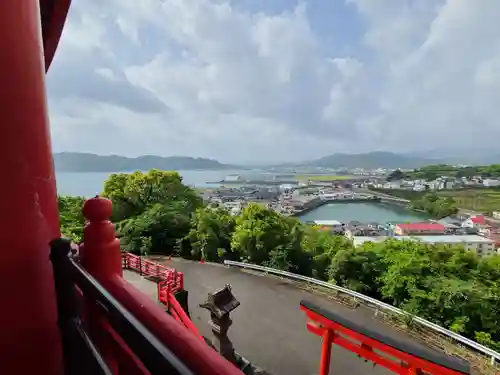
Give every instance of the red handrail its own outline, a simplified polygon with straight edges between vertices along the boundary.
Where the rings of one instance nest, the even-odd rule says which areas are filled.
[[[169,311],[172,316],[178,321],[195,334],[203,341],[205,341],[194,324],[188,316],[175,297],[172,293],[167,293],[167,302]]]
[[[202,336],[187,314],[177,300],[174,294],[184,290],[184,277],[183,273],[148,260],[145,260],[136,255],[128,253],[122,253],[122,260],[124,268],[132,269],[148,277],[152,277],[157,278],[157,297],[159,302],[166,306],[168,312],[180,323],[195,334],[199,338],[204,341]]]

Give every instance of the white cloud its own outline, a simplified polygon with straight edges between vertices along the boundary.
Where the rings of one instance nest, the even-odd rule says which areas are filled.
[[[298,160],[335,152],[353,152],[379,149],[410,150],[438,148],[446,142],[465,147],[474,137],[486,146],[493,146],[500,133],[499,119],[500,81],[499,2],[495,0],[346,0],[346,16],[351,16],[348,9],[355,9],[366,28],[362,40],[355,40],[346,32],[346,39],[352,39],[353,55],[347,56],[323,47],[330,36],[317,33],[305,1],[281,13],[251,12],[232,5],[238,0],[116,0],[107,2],[106,8],[94,0],[83,5],[75,3],[48,79],[55,149],[134,155],[146,154],[206,156],[234,162],[243,161]]]

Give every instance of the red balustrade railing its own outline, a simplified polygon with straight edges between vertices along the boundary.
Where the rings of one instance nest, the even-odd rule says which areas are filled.
[[[174,268],[170,268],[151,261],[130,253],[122,253],[122,268],[133,270],[139,273],[143,276],[151,278],[156,282],[169,280],[170,291],[174,293],[184,289],[183,281],[184,279],[182,272],[177,272]]]
[[[196,327],[189,317],[187,313],[176,298],[176,294],[184,291],[184,274],[175,270],[176,269],[164,266],[130,253],[122,253],[122,265],[124,269],[130,269],[135,271],[146,277],[150,278],[157,282],[157,297],[159,302],[166,306],[168,313],[202,340],[204,340]]]
[[[168,311],[177,321],[183,325],[192,332],[203,341],[204,339],[190,318],[187,313],[177,300],[175,296],[175,293],[170,290],[169,280],[165,280],[158,283],[158,298],[161,303],[166,306]]]
[[[308,317],[307,330],[321,337],[323,341],[322,345],[319,375],[328,375],[330,370],[332,344],[337,345],[357,354],[363,358],[388,369],[394,373],[404,375],[424,374],[429,375],[459,375],[470,374],[470,369],[468,364],[456,358],[419,346],[387,337],[349,320],[343,316],[326,310],[308,301],[302,300],[301,307]]]

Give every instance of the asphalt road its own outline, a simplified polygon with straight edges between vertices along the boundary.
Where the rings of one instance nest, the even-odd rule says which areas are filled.
[[[233,325],[228,332],[236,350],[258,366],[276,375],[318,375],[321,343],[319,337],[306,331],[306,316],[299,308],[300,300],[305,297],[322,307],[341,314],[371,329],[404,341],[415,341],[404,333],[389,327],[374,318],[372,312],[364,308],[352,309],[323,297],[309,293],[281,280],[253,274],[234,268],[228,268],[221,265],[205,264],[176,259],[164,263],[185,273],[185,287],[189,292],[189,303],[191,318],[202,334],[211,338],[211,331],[208,325],[209,312],[200,308],[199,304],[205,302],[209,292],[214,292],[227,284],[231,285],[233,293],[242,304],[231,314]],[[354,354],[335,345],[332,351],[331,375],[379,375],[392,373],[378,366],[374,368],[372,363],[366,363]],[[156,285],[151,282],[143,280],[136,274],[126,270],[125,278],[156,300]]]

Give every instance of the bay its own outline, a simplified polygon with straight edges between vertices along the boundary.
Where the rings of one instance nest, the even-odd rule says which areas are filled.
[[[102,192],[104,187],[104,182],[112,172],[94,172],[90,173],[72,172],[56,172],[56,178],[58,194],[62,195],[92,197]],[[178,170],[179,174],[183,177],[183,182],[188,185],[196,187],[216,187],[218,184],[206,184],[210,181],[219,181],[224,179],[228,174],[239,173],[238,171],[222,170]]]
[[[354,203],[333,203],[324,205],[310,211],[297,217],[303,222],[319,220],[336,220],[345,223],[352,221],[359,221],[365,223],[373,222],[383,224],[390,222],[416,222],[428,219],[429,217],[423,214],[394,205],[381,203],[363,202],[358,202]]]
[[[389,222],[400,222],[425,220],[427,216],[396,206],[377,203],[334,203],[319,207],[304,214],[298,217],[301,221],[328,220],[337,220],[343,222],[355,221],[384,223]],[[104,187],[104,183],[111,173],[103,172],[86,173],[76,172],[56,172],[57,186],[58,194],[62,195],[92,197],[102,192]],[[250,178],[257,178],[263,176],[262,172],[256,171],[251,172],[247,171],[213,170],[180,170],[179,173],[183,178],[183,182],[188,185],[196,187],[217,187],[219,184],[208,184],[207,182],[219,181],[224,179],[227,175],[236,173],[247,176]]]

